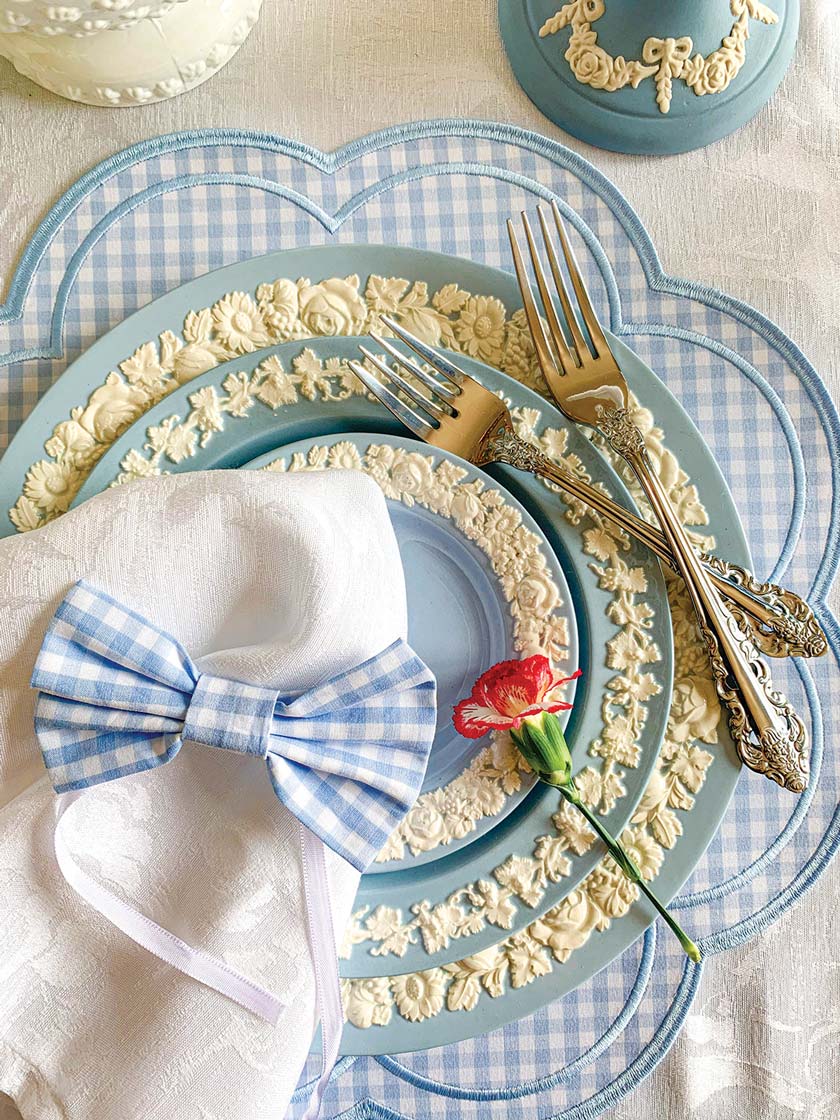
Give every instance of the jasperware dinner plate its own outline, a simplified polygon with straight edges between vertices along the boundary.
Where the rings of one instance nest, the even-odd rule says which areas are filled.
[[[438,724],[418,808],[432,815],[442,806],[439,792],[461,779],[459,796],[469,797],[470,786],[462,780],[491,739],[467,740],[456,733],[452,718],[454,705],[469,694],[474,681],[492,664],[521,656],[522,607],[512,612],[507,565],[515,558],[513,552],[488,539],[488,523],[496,534],[527,539],[531,578],[542,581],[557,598],[548,617],[564,630],[563,656],[570,675],[578,664],[577,628],[569,589],[560,563],[537,522],[513,495],[480,469],[451,454],[424,445],[411,438],[367,432],[314,437],[281,446],[243,465],[243,469],[277,471],[360,469],[378,481],[386,495],[405,575],[409,642],[434,672],[437,684]],[[443,845],[420,844],[411,849],[412,829],[401,829],[394,843],[407,853],[375,862],[368,873],[386,873],[431,863],[465,846],[494,827],[523,800],[534,784],[534,776],[519,769],[511,772],[516,782],[499,812],[477,819],[475,828]],[[567,702],[574,703],[576,682],[570,682],[562,694]],[[560,712],[564,727],[568,726],[569,712]]]

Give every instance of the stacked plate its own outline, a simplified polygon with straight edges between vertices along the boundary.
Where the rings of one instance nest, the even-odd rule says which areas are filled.
[[[684,881],[717,827],[739,772],[732,748],[711,756],[702,742],[728,741],[710,686],[704,690],[687,603],[670,591],[653,556],[587,508],[530,476],[502,466],[486,472],[409,438],[354,377],[346,364],[385,312],[428,340],[457,351],[463,368],[509,401],[519,432],[632,508],[634,500],[608,458],[538,394],[540,384],[512,276],[458,259],[414,250],[351,245],[284,252],[234,265],[186,284],[130,317],[75,362],[39,403],[0,462],[1,533],[30,530],[112,485],[135,485],[158,473],[224,468],[279,471],[360,469],[374,477],[388,499],[407,578],[410,641],[436,673],[441,691],[438,729],[425,787],[415,807],[363,879],[343,952],[347,1054],[414,1050],[477,1034],[540,1007],[594,974],[638,936],[651,917],[580,820],[534,780],[504,735],[468,743],[453,732],[451,710],[485,668],[500,660],[544,651],[560,668],[583,668],[567,730],[581,790],[668,899]],[[750,561],[733,503],[709,449],[663,384],[618,340],[613,341],[646,423],[651,452],[664,454],[661,427],[681,457],[668,466],[671,490],[687,520],[699,526],[707,518],[722,551],[738,563]]]

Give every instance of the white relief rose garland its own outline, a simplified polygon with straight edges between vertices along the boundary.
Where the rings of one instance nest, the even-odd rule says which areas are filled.
[[[737,76],[745,62],[750,21],[755,20],[771,26],[778,22],[778,14],[760,0],[729,0],[734,22],[718,48],[705,56],[700,53],[692,55],[693,41],[690,36],[658,38],[650,35],[643,43],[641,60],[610,55],[598,42],[598,33],[593,26],[606,12],[607,0],[571,0],[545,21],[539,31],[540,37],[552,36],[570,25],[572,32],[564,55],[578,82],[611,93],[628,85],[635,89],[644,80],[652,77],[656,91],[656,101],[661,113],[668,114],[671,105],[673,79],[680,79],[698,96],[723,92]]]
[[[34,528],[65,512],[97,461],[127,427],[173,390],[224,361],[256,349],[267,330],[270,342],[311,337],[314,332],[349,333],[359,326],[362,299],[367,309],[362,330],[376,329],[380,312],[390,313],[428,341],[471,353],[539,391],[545,390],[521,310],[508,317],[500,300],[469,294],[452,283],[430,294],[425,283],[371,276],[362,295],[357,276],[312,284],[284,279],[260,285],[254,297],[235,292],[186,318],[180,337],[170,330],[140,347],[57,426],[45,446],[46,457],[29,468],[21,495],[9,515],[19,532]],[[493,999],[540,978],[629,908],[636,892],[607,858],[569,896],[523,930],[488,949],[448,965],[401,976],[343,980],[347,1020],[364,1029],[389,1023],[394,1011],[414,1023],[448,1011],[472,1011],[483,994]],[[713,757],[704,747],[716,743],[719,710],[706,659],[679,582],[667,573],[676,647],[674,692],[667,733],[648,787],[622,838],[646,878],[653,879],[682,832],[679,814],[690,811]],[[422,901],[415,906],[416,930],[431,950],[486,924],[511,928],[515,899],[539,901],[542,886],[567,874],[566,861],[591,847],[592,833],[561,806],[554,819],[556,835],[539,839],[532,857],[512,856],[494,872],[494,879],[473,884],[436,907]],[[346,370],[315,361],[286,372],[280,365],[263,367],[258,384],[242,374],[223,385],[224,396],[199,391],[191,406],[198,414],[194,428],[173,423],[150,439],[161,442],[151,456],[131,455],[122,465],[127,478],[156,472],[155,454],[187,458],[223,424],[225,415],[240,416],[253,395],[271,409],[304,399],[340,400],[360,390]],[[636,740],[628,732],[650,685],[643,663],[632,659],[636,644],[622,633],[609,662],[616,671],[608,703],[625,703],[628,724],[592,745],[607,767],[600,774],[590,767],[578,777],[588,805],[613,794],[623,751]],[[630,543],[584,505],[563,495],[570,521],[591,520],[582,537],[603,585],[615,590],[610,616],[643,637],[651,619],[634,588],[637,576],[621,557]],[[403,955],[414,932],[398,912],[381,907],[371,915],[355,915],[345,941],[372,941],[377,955]],[[707,519],[694,488],[671,455],[670,463],[649,412],[639,409],[649,452],[671,469],[670,492],[687,524],[704,525]],[[566,453],[563,431],[535,433],[538,413],[521,409],[516,418],[519,433],[538,442],[546,453],[579,471],[583,464]],[[510,774],[512,746],[495,743],[494,769]]]

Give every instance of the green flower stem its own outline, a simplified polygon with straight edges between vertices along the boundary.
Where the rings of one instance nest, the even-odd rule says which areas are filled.
[[[701,959],[700,950],[669,913],[645,882],[639,869],[621,844],[609,833],[586,805],[582,802],[572,776],[572,758],[561,727],[556,715],[545,710],[522,719],[521,726],[511,729],[512,739],[522,755],[540,779],[547,784],[558,789],[564,798],[579,811],[606,845],[611,856],[624,874],[650,901],[676,936],[688,957],[697,964]]]
[[[636,885],[650,901],[678,939],[687,956],[696,963],[701,961],[701,953],[698,947],[687,935],[645,882],[639,869],[623,847],[604,827],[594,814],[581,800],[573,780],[563,783],[553,780],[553,775],[541,775],[544,781],[558,788],[563,797],[583,815],[589,824],[606,845],[610,854],[627,878]]]

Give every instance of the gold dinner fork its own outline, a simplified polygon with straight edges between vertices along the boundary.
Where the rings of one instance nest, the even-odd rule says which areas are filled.
[[[627,383],[592,306],[566,234],[557,203],[552,204],[554,225],[575,297],[575,310],[543,207],[538,208],[542,237],[566,329],[560,322],[527,215],[522,214],[527,243],[548,330],[539,314],[513,224],[507,223],[517,277],[540,368],[560,409],[571,420],[602,432],[611,447],[632,467],[661,526],[676,567],[684,579],[707,649],[719,698],[727,710],[730,731],[744,764],[795,793],[805,789],[809,770],[805,726],[786,698],[773,687],[768,670],[748,632],[722,600],[717,587],[692,545],[648,454],[643,434],[633,421]]]

